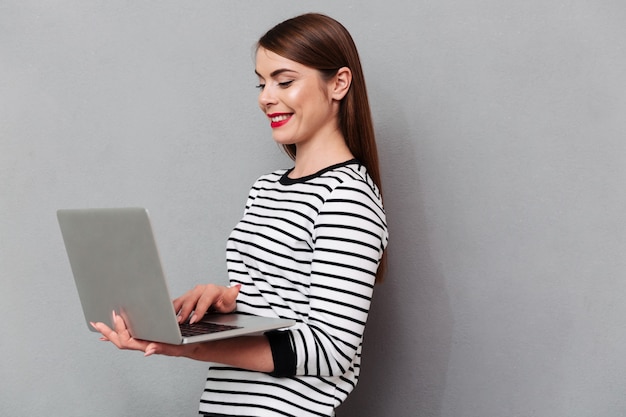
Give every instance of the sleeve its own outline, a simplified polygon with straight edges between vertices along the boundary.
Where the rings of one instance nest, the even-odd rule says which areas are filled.
[[[257,179],[253,185],[250,189],[248,195],[245,205],[244,211],[244,215],[250,208],[254,202],[258,193],[260,186],[260,182],[262,181],[262,177],[258,179]]]
[[[291,338],[289,332],[276,330],[264,333],[270,344],[274,366],[274,371],[269,374],[276,377],[286,377],[295,375],[296,371],[296,360]]]
[[[366,182],[354,180],[337,187],[322,206],[314,226],[314,246],[310,286],[310,312],[308,320],[290,331],[290,343],[295,357],[295,375],[335,376],[345,374],[353,364],[361,343],[370,307],[376,272],[388,239],[387,227],[383,208],[376,192]]]

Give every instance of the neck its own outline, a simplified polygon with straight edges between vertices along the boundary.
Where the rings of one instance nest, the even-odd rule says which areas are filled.
[[[314,174],[327,167],[347,161],[354,158],[346,144],[342,135],[336,139],[327,141],[323,144],[318,144],[309,146],[300,144],[297,148],[294,168],[288,177],[294,178],[298,178]]]

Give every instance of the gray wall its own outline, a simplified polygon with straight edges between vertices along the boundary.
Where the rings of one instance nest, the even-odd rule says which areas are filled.
[[[205,364],[117,351],[86,330],[55,217],[58,207],[141,206],[150,207],[173,294],[178,294],[200,281],[225,280],[224,241],[241,213],[248,188],[259,174],[291,164],[273,143],[265,120],[257,108],[252,48],[257,37],[280,20],[310,10],[328,13],[346,24],[359,45],[367,77],[379,140],[392,241],[387,283],[377,288],[366,340],[362,382],[338,416],[431,416],[435,417],[536,416],[569,417],[626,415],[626,302],[626,226],[626,134],[626,7],[621,1],[449,1],[241,2],[231,1],[43,1],[0,0],[0,387],[1,416],[194,416],[205,375]]]

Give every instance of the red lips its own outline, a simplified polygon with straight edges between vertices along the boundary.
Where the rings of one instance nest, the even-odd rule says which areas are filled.
[[[273,113],[267,115],[271,122],[271,126],[273,129],[276,128],[280,127],[286,124],[290,119],[292,115],[292,113]]]

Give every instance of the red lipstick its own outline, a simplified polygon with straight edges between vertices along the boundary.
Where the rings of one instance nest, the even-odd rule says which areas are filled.
[[[271,122],[271,128],[278,128],[286,124],[290,119],[292,115],[292,113],[273,113],[267,115]]]

